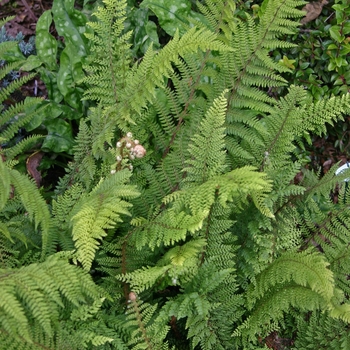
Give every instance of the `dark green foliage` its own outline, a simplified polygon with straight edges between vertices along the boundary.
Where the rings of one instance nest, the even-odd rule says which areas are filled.
[[[349,324],[339,320],[335,320],[326,313],[314,312],[301,316],[299,316],[296,321],[299,329],[298,336],[295,342],[295,349],[344,349],[348,349],[350,345],[350,333]]]

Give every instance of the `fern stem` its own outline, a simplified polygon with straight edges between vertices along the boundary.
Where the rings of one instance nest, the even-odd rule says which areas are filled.
[[[146,329],[142,320],[142,315],[137,303],[137,299],[135,300],[131,300],[131,303],[135,312],[135,316],[140,330],[141,330],[142,336],[144,340],[147,345],[147,349],[152,350],[152,345],[150,340],[148,336],[147,335]]]

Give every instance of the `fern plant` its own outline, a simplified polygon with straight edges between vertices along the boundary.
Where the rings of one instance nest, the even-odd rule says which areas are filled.
[[[298,144],[309,141],[309,133],[324,133],[326,123],[332,123],[350,110],[350,95],[312,102],[302,87],[290,86],[279,74],[288,69],[276,63],[268,56],[271,49],[294,45],[283,41],[283,35],[294,31],[304,13],[299,9],[304,2],[293,0],[264,0],[259,18],[235,16],[235,1],[210,0],[198,5],[207,20],[199,22],[192,20],[184,36],[177,34],[158,52],[150,46],[141,62],[132,62],[129,34],[123,31],[126,0],[106,0],[96,10],[87,35],[92,45],[91,54],[86,65],[84,82],[89,85],[84,98],[96,101],[96,105],[81,122],[73,158],[48,207],[31,181],[13,168],[13,159],[1,159],[1,230],[4,234],[2,248],[6,265],[2,276],[6,280],[8,306],[1,304],[2,319],[0,344],[5,346],[59,349],[67,348],[66,338],[74,348],[125,349],[265,349],[269,335],[293,333],[295,348],[317,348],[316,327],[347,331],[350,320],[348,243],[349,239],[348,196],[344,182],[349,176],[348,172],[335,176],[335,168],[322,177],[303,167],[295,151]],[[288,86],[288,93],[277,100],[269,96],[268,89],[282,85]],[[12,221],[24,217],[26,225],[22,232]],[[330,191],[339,190],[339,202],[331,202]],[[345,334],[334,346],[347,342]],[[31,280],[31,273],[38,270],[38,277]],[[323,317],[317,323],[314,318],[321,313]],[[33,291],[33,296],[29,295],[25,286]]]
[[[2,146],[7,145],[1,152],[8,160],[13,159],[25,149],[30,144],[32,144],[41,137],[33,135],[25,140],[22,140],[20,144],[15,145],[13,140],[19,129],[32,120],[35,112],[33,107],[37,105],[41,102],[41,98],[27,98],[23,101],[5,108],[4,101],[10,97],[10,95],[35,76],[33,74],[28,74],[11,82],[5,87],[0,90],[0,141]],[[18,61],[6,64],[0,68],[0,80],[1,80],[12,71],[21,65],[22,61]],[[0,43],[0,58],[5,57],[5,53],[16,48],[18,44],[14,41]],[[26,113],[24,112],[32,110],[32,112]]]

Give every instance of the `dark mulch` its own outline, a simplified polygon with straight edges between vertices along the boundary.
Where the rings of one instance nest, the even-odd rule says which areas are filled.
[[[13,36],[20,32],[26,36],[30,36],[35,35],[35,31],[36,23],[41,14],[46,10],[50,9],[52,5],[52,1],[38,0],[0,0],[0,17],[1,19],[5,18],[9,16],[15,16],[15,18],[6,24],[7,33]]]

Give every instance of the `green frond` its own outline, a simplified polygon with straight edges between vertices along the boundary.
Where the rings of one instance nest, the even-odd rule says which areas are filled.
[[[201,211],[192,215],[187,214],[187,212],[174,210],[170,209],[144,223],[141,227],[136,228],[131,239],[135,242],[136,248],[140,249],[145,245],[154,250],[155,247],[163,245],[168,246],[180,241],[185,240],[188,232],[193,234],[202,227],[204,219],[208,213],[207,211]]]
[[[122,222],[121,215],[130,215],[129,209],[132,205],[123,199],[132,199],[138,196],[139,194],[135,187],[125,184],[128,180],[131,174],[128,170],[123,170],[101,181],[87,196],[83,196],[76,204],[72,210],[71,219],[72,236],[77,250],[77,257],[85,269],[90,269],[93,260],[95,256],[95,252],[100,244],[100,240],[107,235],[106,230],[116,227],[117,222]]]
[[[283,312],[287,311],[292,307],[298,308],[299,310],[306,311],[313,311],[319,309],[323,309],[327,307],[327,305],[322,297],[317,293],[306,287],[291,284],[293,285],[285,285],[270,293],[266,297],[259,300],[248,319],[234,331],[232,335],[235,337],[242,337],[244,342],[255,342],[258,335],[263,337],[267,336],[267,329],[269,332],[273,331],[277,324],[272,322],[281,320],[283,316]]]
[[[201,348],[205,349],[209,349],[213,346],[219,346],[220,340],[216,330],[216,325],[212,324],[210,316],[211,312],[214,315],[221,302],[211,297],[211,293],[223,283],[224,284],[232,270],[228,269],[217,271],[209,264],[203,264],[191,280],[184,284],[184,293],[179,295],[166,303],[155,322],[164,322],[169,318],[175,316],[177,320],[186,319],[185,328],[189,330],[187,336],[191,341],[192,348],[201,343]]]
[[[46,136],[40,135],[30,135],[13,146],[9,148],[6,148],[0,151],[2,153],[3,153],[7,161],[9,161],[13,160],[19,155],[23,153],[27,149],[29,149],[36,144],[41,141]]]
[[[318,349],[331,350],[347,349],[350,345],[350,337],[348,323],[332,318],[326,313],[319,312],[314,312],[308,317],[302,314],[297,319],[297,334],[294,347],[297,350],[301,350],[307,348],[311,349],[315,348],[316,343]]]
[[[313,172],[307,170],[303,170],[304,176],[302,184],[306,189],[305,194],[306,200],[313,199],[311,198],[317,194],[320,198],[321,197],[327,198],[330,192],[334,189],[337,184],[340,184],[346,180],[350,173],[350,170],[343,171],[341,174],[335,175],[335,172],[339,166],[338,164],[334,164],[330,169],[325,175],[321,177]]]
[[[153,101],[155,96],[153,92],[156,86],[162,87],[164,84],[164,77],[168,77],[173,76],[173,65],[175,64],[181,70],[181,62],[180,58],[188,57],[192,54],[197,53],[198,49],[204,50],[207,49],[222,51],[226,51],[230,49],[215,39],[215,37],[210,32],[203,30],[199,30],[194,27],[190,31],[180,38],[178,34],[175,34],[174,38],[160,51],[156,54],[152,52],[152,47],[150,47],[144,59],[140,64],[137,70],[135,70],[136,78],[134,76],[130,77],[130,83],[127,87],[127,91],[133,92],[137,91],[141,98],[145,95],[144,99],[137,108],[136,112],[140,113],[141,107],[145,106],[147,101]],[[137,84],[142,78],[146,81],[148,81],[153,85]],[[142,75],[138,78],[140,71]]]
[[[147,266],[129,273],[122,274],[117,277],[120,280],[128,283],[134,292],[139,293],[154,286],[161,281],[170,285],[181,285],[183,281],[185,281],[195,276],[198,270],[198,256],[203,250],[206,244],[205,239],[196,239],[179,246],[171,247],[158,262],[156,266]],[[211,283],[211,288],[214,288],[214,284]]]
[[[198,238],[200,239],[195,239],[188,242],[183,245],[177,246],[173,248],[166,252],[160,262],[165,264],[169,263],[175,266],[182,266],[186,264],[186,262],[194,257],[196,261],[198,256],[203,250],[207,243],[203,238]]]
[[[305,252],[295,253],[294,251],[285,253],[271,264],[257,277],[255,286],[248,290],[248,299],[252,300],[261,298],[269,289],[276,285],[282,285],[291,281],[301,286],[308,287],[313,291],[319,294],[326,301],[330,301],[334,294],[334,281],[332,272],[328,269],[329,263],[328,264],[321,254]]]
[[[303,132],[303,117],[305,102],[307,95],[305,90],[300,87],[292,87],[287,95],[283,99],[282,97],[271,114],[264,118],[264,123],[269,132],[265,137],[265,148],[260,151],[260,156],[257,155],[257,160],[260,161],[261,167],[263,169],[270,167],[274,168],[279,167],[278,163],[282,162],[287,155],[289,153],[293,151],[295,147],[293,143],[296,134]]]
[[[73,184],[63,195],[58,195],[57,198],[52,201],[52,226],[49,237],[48,242],[48,251],[53,252],[59,247],[65,251],[70,251],[74,250],[74,244],[73,239],[71,234],[70,223],[70,215],[73,208],[83,194],[83,187],[77,184]]]
[[[23,76],[11,82],[8,86],[0,90],[0,104],[5,101],[8,96],[23,85],[32,79],[35,75],[34,73]],[[4,124],[3,118],[1,115],[0,125]],[[37,101],[41,100],[38,97]]]
[[[349,241],[350,213],[348,206],[350,199],[347,183],[349,172],[335,175],[338,164],[322,176],[304,168],[298,149],[312,133],[323,134],[327,123],[331,124],[350,112],[350,95],[314,102],[302,87],[291,86],[282,97],[273,96],[274,89],[289,85],[283,76],[289,69],[272,58],[271,50],[293,48],[284,38],[297,30],[303,12],[299,10],[304,3],[298,0],[264,0],[252,15],[241,11],[243,5],[233,0],[209,0],[199,2],[200,20],[189,19],[191,27],[181,36],[178,31],[161,50],[150,46],[142,59],[134,63],[130,46],[131,33],[125,30],[126,13],[149,15],[145,8],[128,9],[127,0],[105,0],[93,13],[86,36],[91,45],[84,67],[87,87],[84,97],[96,104],[81,122],[73,151],[74,159],[67,167],[67,173],[59,182],[51,202],[45,203],[34,183],[15,169],[17,155],[39,138],[33,136],[12,147],[11,138],[32,118],[37,99],[0,111],[1,141],[9,144],[0,151],[4,158],[0,165],[0,277],[0,348],[9,349],[214,349],[263,349],[274,332],[280,338],[290,331],[297,348],[312,348],[319,337],[322,344],[330,340],[330,349],[347,348],[347,334],[342,334],[332,341],[324,331],[346,333],[350,319]],[[127,139],[129,131],[147,153],[141,158],[117,160],[122,153],[119,141]],[[16,66],[10,63],[0,70],[0,76]],[[15,82],[11,89],[17,88],[21,82]]]
[[[52,337],[61,311],[64,307],[63,299],[67,301],[71,304],[77,306],[81,303],[86,303],[89,299],[98,297],[99,292],[88,275],[76,267],[68,263],[68,256],[60,255],[55,255],[48,258],[45,262],[32,264],[18,269],[3,269],[0,271],[2,296],[0,304],[0,318],[1,330],[18,340],[22,338],[29,343],[33,343],[31,336],[31,324],[37,323],[47,336]]]
[[[340,305],[338,303],[334,303],[332,308],[330,311],[330,316],[334,318],[339,319],[345,322],[350,323],[350,303],[347,302]]]
[[[348,93],[341,96],[333,97],[326,100],[321,100],[310,104],[303,119],[303,123],[305,123],[305,129],[313,132],[320,135],[326,132],[326,124],[328,123],[332,125],[334,121],[338,120],[340,115],[344,114],[349,113],[350,99],[350,94]]]
[[[227,1],[206,1],[205,6],[199,2],[197,5],[200,11],[204,14],[210,25],[210,29],[214,32],[221,32],[222,30],[223,35],[219,36],[223,42],[229,43],[233,33],[235,32],[237,23],[236,19],[234,15],[236,8],[235,2],[232,0]]]
[[[221,96],[214,100],[212,107],[208,111],[201,124],[199,127],[200,132],[192,137],[189,147],[191,158],[188,162],[189,167],[185,167],[183,171],[187,174],[185,180],[187,182],[194,182],[194,181],[202,183],[216,175],[222,174],[226,168],[225,163],[226,153],[224,149],[224,126],[227,101],[225,97],[226,90],[221,95]]]
[[[28,232],[29,226],[33,225],[27,225],[31,222],[23,215],[18,215],[13,217],[9,220],[5,222],[1,222],[0,225],[1,226],[0,230],[8,240],[7,245],[10,250],[16,249],[14,256],[18,256],[23,249],[28,249],[30,245],[30,247],[38,247],[39,239],[35,239],[32,232]]]
[[[13,70],[14,70],[20,66],[21,62],[10,62],[3,66],[0,70],[0,80],[2,79]],[[14,48],[18,46],[18,43],[13,41],[7,41],[9,42],[4,42],[0,44],[0,57],[9,50]],[[4,100],[0,100],[1,104]],[[10,90],[10,92],[8,94],[12,92]],[[2,98],[4,98],[5,94]]]
[[[15,18],[13,17],[15,16],[8,16],[0,20],[0,28],[4,26],[5,24]]]
[[[11,189],[11,178],[10,173],[7,168],[5,164],[1,158],[0,163],[0,172],[1,176],[0,187],[0,210],[1,210],[5,207],[7,200],[8,200]]]
[[[88,73],[84,81],[93,86],[85,92],[85,98],[96,100],[107,106],[113,105],[120,100],[119,95],[120,91],[125,85],[126,72],[130,64],[129,40],[131,33],[121,34],[123,29],[123,23],[125,19],[125,12],[126,5],[125,1],[111,1],[105,0],[103,6],[99,6],[95,14],[98,21],[87,23],[95,33],[85,33],[86,36],[93,44],[91,49],[93,54],[89,58],[89,62],[84,68]]]
[[[118,279],[129,284],[132,289],[135,293],[140,293],[149,288],[155,285],[155,284],[160,278],[164,276],[169,269],[169,266],[159,266],[161,267],[155,266],[157,267],[144,267],[140,269],[133,272],[117,276]]]
[[[42,231],[43,254],[45,254],[49,232],[51,219],[51,216],[46,203],[41,195],[38,191],[36,185],[26,176],[20,173],[16,170],[7,168],[5,164],[0,160],[1,164],[0,168],[1,176],[1,185],[3,188],[4,192],[3,200],[5,201],[0,205],[3,207],[8,199],[9,195],[9,184],[13,185],[14,189],[14,194],[19,197],[25,208],[29,219],[35,223],[35,228],[36,230],[40,224]]]
[[[32,110],[31,112],[25,113],[25,111],[31,109],[35,106],[39,104],[42,100],[41,98],[26,98],[24,101],[16,103],[15,105],[11,106],[5,111],[0,115],[0,124],[1,128],[0,137],[7,141],[9,141],[18,131],[22,127],[26,124],[30,122],[39,111],[37,110]],[[21,86],[25,82],[21,81],[18,86]],[[41,109],[46,108],[44,105]]]
[[[170,327],[165,324],[160,325],[153,323],[154,319],[154,315],[157,309],[157,304],[151,305],[140,300],[134,292],[131,291],[127,313],[127,321],[126,326],[133,330],[131,334],[131,338],[128,344],[130,348],[135,350],[140,349],[153,349],[168,350],[169,348],[165,339]]]
[[[266,178],[265,174],[256,172],[253,167],[244,167],[246,168],[237,169],[222,175],[216,176],[200,185],[184,190],[175,192],[163,198],[164,205],[173,202],[175,204],[155,218],[150,220],[141,227],[136,229],[134,234],[136,246],[140,248],[146,244],[153,248],[162,242],[166,245],[172,244],[178,241],[185,239],[187,232],[193,235],[198,230],[202,228],[205,219],[208,215],[213,204],[217,201],[223,206],[226,206],[229,201],[234,203],[237,199],[237,208],[240,209],[244,202],[248,203],[246,199],[248,195],[252,195],[257,206],[265,215],[272,216],[270,210],[264,202],[264,200],[271,186],[270,182]]]

